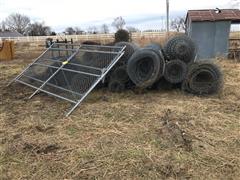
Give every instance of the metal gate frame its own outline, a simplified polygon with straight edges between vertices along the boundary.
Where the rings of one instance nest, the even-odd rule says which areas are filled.
[[[120,49],[120,51],[114,52],[102,51],[92,50],[88,50],[88,48],[96,46],[97,47],[96,45],[86,45],[78,44],[58,43],[54,43],[36,59],[30,64],[16,77],[12,80],[11,80],[7,86],[11,85],[14,82],[18,82],[34,89],[37,89],[30,95],[29,99],[36,95],[39,91],[67,101],[72,103],[75,105],[67,112],[66,116],[69,116],[81,103],[90,93],[96,86],[98,83],[102,81],[107,74],[112,68],[119,60],[124,54],[124,51],[126,47],[127,46],[121,47],[114,47],[119,49]],[[80,94],[81,98],[76,101],[71,100],[51,92],[44,90],[45,85],[55,86],[57,85],[53,85],[49,84],[49,81],[53,79],[59,71],[64,70],[66,70],[64,68],[72,59],[74,57],[81,51],[86,52],[107,53],[116,54],[116,56],[107,67],[108,68],[96,68],[94,67],[77,64],[77,66],[79,66],[96,69],[101,70],[101,75],[97,76],[97,79],[91,86],[84,94]],[[33,77],[27,77],[29,78],[37,81],[41,81],[43,83],[38,88],[20,80],[19,79],[23,76],[27,76],[23,74],[28,70],[28,69],[34,65],[38,65],[41,64],[36,62],[43,57],[49,50],[58,50],[73,51],[74,53],[70,56],[63,62],[59,61],[60,62],[62,63],[60,67],[54,67],[58,69],[52,74],[44,81],[42,81]],[[54,48],[53,47],[57,45],[62,45],[66,46],[66,49]],[[84,72],[67,69],[67,72],[68,71],[84,74]],[[66,91],[70,91],[72,93],[77,93],[59,86],[57,86],[57,88],[62,89]],[[101,46],[99,47],[108,48],[115,48],[113,47],[115,46]],[[86,73],[89,75],[96,76],[96,74],[94,74]],[[54,68],[52,66],[48,65],[45,65],[45,66]],[[72,49],[68,49],[69,45],[71,47],[72,45]],[[74,46],[77,46],[77,48],[73,49]],[[58,62],[58,60],[53,61]],[[47,59],[50,60],[51,62],[51,59]],[[43,64],[40,65],[44,66]]]

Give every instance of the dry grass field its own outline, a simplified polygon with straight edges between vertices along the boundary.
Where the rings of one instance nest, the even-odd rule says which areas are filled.
[[[230,34],[230,38],[240,38],[240,31],[234,31],[236,32],[231,32]]]
[[[70,107],[68,103],[40,93],[29,101],[28,97],[33,91],[32,89],[16,83],[6,88],[6,84],[12,79],[29,63],[40,54],[43,48],[36,45],[30,48],[27,44],[18,44],[16,58],[10,62],[0,62],[0,171],[0,180],[18,179],[144,179],[239,179],[240,175],[240,64],[230,60],[218,60],[217,63],[223,68],[225,83],[221,94],[204,97],[199,97],[184,93],[179,90],[165,91],[149,91],[138,93],[130,91],[119,94],[111,93],[104,89],[94,91],[80,107],[67,119],[64,115],[66,110]]]

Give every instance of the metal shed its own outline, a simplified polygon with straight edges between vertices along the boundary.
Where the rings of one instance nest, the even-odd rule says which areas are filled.
[[[214,58],[218,56],[227,56],[228,52],[230,28],[231,28],[231,24],[236,23],[240,23],[240,9],[211,9],[209,10],[189,10],[187,14],[185,22],[186,24],[186,31],[187,35],[193,39],[198,46],[198,50],[197,59],[207,59]]]

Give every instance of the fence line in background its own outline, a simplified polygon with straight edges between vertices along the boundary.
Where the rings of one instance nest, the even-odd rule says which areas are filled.
[[[16,42],[40,42],[44,41],[48,38],[52,38],[54,40],[58,39],[60,40],[64,40],[65,38],[69,40],[72,39],[75,41],[97,40],[110,41],[114,40],[114,34],[86,34],[82,35],[65,35],[47,36],[33,36],[15,37],[0,37],[0,40],[12,40]],[[132,39],[143,38],[154,38],[165,37],[166,33],[164,32],[139,32],[135,33],[132,33]]]

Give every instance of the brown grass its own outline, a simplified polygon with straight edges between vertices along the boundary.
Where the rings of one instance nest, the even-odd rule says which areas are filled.
[[[44,94],[39,94],[29,101],[27,97],[33,92],[30,88],[17,84],[5,88],[8,82],[14,77],[35,57],[41,52],[42,47],[38,47],[35,51],[27,46],[21,46],[14,61],[0,63],[0,128],[0,179],[238,179],[240,175],[240,159],[239,155],[240,149],[240,122],[239,118],[240,112],[240,65],[229,60],[222,60],[218,62],[224,71],[225,83],[223,91],[218,95],[206,97],[198,97],[183,93],[179,90],[164,92],[150,91],[139,94],[130,91],[120,94],[113,94],[104,89],[93,92],[81,106],[67,119],[64,115],[65,111],[69,108],[69,104],[63,101],[55,99]]]
[[[230,34],[230,38],[240,38],[240,31],[234,31],[236,32],[231,32]]]
[[[180,33],[174,32],[170,32],[168,36],[159,36],[153,35],[152,37],[150,36],[142,36],[134,38],[133,37],[133,42],[137,44],[141,47],[143,47],[148,44],[154,43],[158,43],[162,45],[163,46],[169,38],[170,38],[178,34],[182,34]]]

